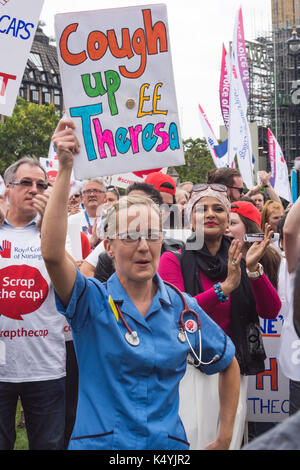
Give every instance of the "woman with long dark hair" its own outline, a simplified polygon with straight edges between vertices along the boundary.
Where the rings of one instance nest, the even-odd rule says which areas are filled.
[[[259,262],[265,253],[273,233],[267,225],[264,241],[251,245],[244,260],[238,253],[237,245],[241,246],[240,242],[231,239],[225,235],[229,225],[229,218],[231,206],[226,193],[227,189],[224,185],[210,184],[196,186],[187,207],[188,211],[188,216],[192,224],[193,234],[197,243],[203,234],[204,240],[203,246],[194,248],[191,239],[180,255],[168,251],[162,255],[158,271],[162,278],[172,283],[195,298],[200,306],[214,319],[232,339],[236,347],[236,356],[240,366],[242,376],[254,375],[265,370],[264,361],[266,357],[262,341],[258,316],[265,318],[275,318],[280,310],[281,302],[275,289],[263,271],[263,267]],[[244,422],[246,414],[246,403],[247,381],[242,379],[240,404],[244,407],[244,415],[240,422]],[[242,439],[243,429],[241,428],[238,433],[237,441]]]

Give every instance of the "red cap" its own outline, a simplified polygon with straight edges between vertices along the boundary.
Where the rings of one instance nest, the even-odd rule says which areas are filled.
[[[251,202],[245,201],[236,201],[232,203],[233,207],[231,207],[231,212],[237,213],[253,221],[259,226],[261,226],[261,214],[257,208]]]
[[[176,184],[173,178],[167,174],[165,174],[161,172],[153,172],[148,175],[145,179],[145,183],[153,185],[155,189],[161,192],[169,193],[170,194],[174,196],[175,196],[176,192]],[[165,188],[164,183],[167,183]]]

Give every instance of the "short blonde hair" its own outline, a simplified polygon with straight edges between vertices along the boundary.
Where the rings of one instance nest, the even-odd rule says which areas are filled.
[[[153,200],[145,196],[132,196],[128,195],[122,197],[117,201],[113,203],[109,209],[108,209],[103,221],[102,232],[102,238],[114,238],[116,234],[116,225],[117,215],[120,211],[124,209],[128,209],[135,205],[140,205],[148,207],[153,210],[159,216],[160,230],[162,226],[162,219],[160,210],[158,205],[153,202]]]

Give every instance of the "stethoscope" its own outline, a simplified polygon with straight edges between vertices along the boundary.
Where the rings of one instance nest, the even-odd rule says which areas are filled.
[[[193,365],[197,367],[201,365],[210,365],[216,362],[221,358],[217,353],[209,362],[202,362],[202,348],[201,325],[200,318],[198,314],[193,310],[189,306],[185,298],[180,290],[175,286],[168,282],[164,281],[164,283],[174,289],[180,297],[183,303],[184,308],[180,314],[179,323],[179,327],[178,340],[182,343],[187,342],[194,357],[196,358],[197,362],[194,361]],[[125,338],[128,344],[134,347],[138,346],[140,342],[137,332],[132,330],[125,319],[123,314],[120,308],[117,304],[114,304],[117,310],[118,314],[122,321],[126,329]],[[197,355],[192,346],[189,339],[187,332],[187,327],[189,333],[194,333],[198,330],[199,342],[199,355]],[[188,320],[185,324],[184,320],[184,316],[188,314],[191,315],[195,318],[195,321]],[[189,321],[191,327],[189,329]]]

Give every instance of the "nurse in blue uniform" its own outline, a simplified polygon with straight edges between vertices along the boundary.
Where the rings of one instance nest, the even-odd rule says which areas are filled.
[[[185,294],[187,304],[197,315],[189,313],[180,319],[180,315],[184,307],[182,298],[172,287],[164,284],[157,272],[162,240],[161,220],[159,209],[149,198],[123,197],[108,212],[103,224],[105,232],[105,249],[114,260],[116,271],[106,284],[101,284],[95,279],[86,279],[77,269],[64,249],[67,227],[67,205],[70,179],[74,157],[78,150],[78,141],[73,131],[74,125],[71,120],[61,120],[53,138],[59,161],[59,170],[42,225],[42,253],[55,289],[58,310],[65,315],[71,326],[79,369],[79,390],[76,421],[68,449],[113,450],[188,450],[189,446],[183,425],[178,415],[179,399],[179,383],[185,372],[187,358],[190,353],[199,369],[199,373],[213,374],[220,371],[220,429],[217,439],[207,448],[216,449],[228,449],[231,440],[239,392],[239,371],[233,344],[220,328],[200,309],[196,301]],[[197,328],[197,316],[201,324],[201,338]],[[186,329],[186,335],[182,330],[182,324]]]

